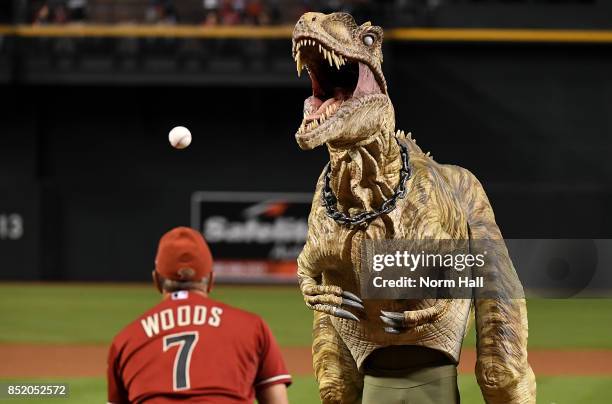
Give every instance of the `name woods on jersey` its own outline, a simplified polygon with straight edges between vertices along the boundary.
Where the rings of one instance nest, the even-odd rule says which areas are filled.
[[[189,306],[191,305],[183,305],[173,309],[166,309],[148,316],[141,320],[141,324],[147,336],[150,338],[160,333],[160,331],[167,331],[177,327],[181,327],[193,325],[199,326],[207,324],[212,327],[219,327],[221,322],[221,317],[223,309],[215,306],[211,307],[208,313],[208,307],[201,305]]]

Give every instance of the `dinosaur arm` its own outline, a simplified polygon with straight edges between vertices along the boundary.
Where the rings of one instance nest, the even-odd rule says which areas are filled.
[[[341,304],[341,297],[342,291],[340,287],[329,285],[321,285],[322,273],[321,264],[316,258],[319,253],[317,249],[317,243],[312,241],[310,234],[305,246],[297,261],[298,265],[298,281],[307,306],[311,309],[323,312],[330,310],[326,306],[336,306]]]
[[[317,216],[317,205],[320,198],[320,187],[317,188],[314,199],[313,206],[309,219],[309,228],[307,240],[305,246],[297,260],[298,268],[298,281],[307,307],[313,310],[333,316],[355,321],[360,321],[356,315],[345,309],[349,307],[358,310],[364,310],[363,302],[360,298],[352,293],[345,291],[339,286],[324,284],[323,270],[327,266],[325,257],[333,255],[332,251],[334,244],[320,237],[321,226],[323,226],[324,220]]]
[[[476,376],[486,402],[490,404],[505,403],[535,403],[536,391],[535,378],[527,359],[527,349],[528,327],[526,303],[524,299],[493,299],[475,298],[475,307],[478,357],[476,367]],[[445,166],[446,176],[453,187],[467,216],[472,240],[502,240],[502,235],[495,221],[493,210],[481,184],[472,173],[459,167]],[[509,254],[503,242],[496,242],[491,244],[496,251],[488,251],[489,262],[484,273],[490,272],[507,279],[517,279]]]

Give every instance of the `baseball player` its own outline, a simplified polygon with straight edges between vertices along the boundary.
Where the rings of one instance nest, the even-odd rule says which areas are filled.
[[[161,238],[156,259],[156,268],[153,272],[154,283],[163,296],[163,300],[126,327],[113,339],[108,358],[108,401],[113,404],[134,403],[170,403],[181,402],[222,404],[227,403],[253,403],[256,397],[261,404],[287,404],[287,387],[291,381],[277,344],[268,326],[258,316],[211,299],[207,296],[213,285],[212,256],[202,235],[192,229],[181,227],[172,230]]]

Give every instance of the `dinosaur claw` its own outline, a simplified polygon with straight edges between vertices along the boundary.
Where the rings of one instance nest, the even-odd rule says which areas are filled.
[[[384,328],[385,332],[392,334],[400,334],[401,332],[401,331],[395,328],[391,327],[386,327]]]
[[[357,308],[363,310],[365,309],[363,305],[358,302],[346,298],[342,298],[342,305]]]
[[[334,312],[334,316],[345,319],[359,322],[359,318],[352,313],[346,310],[339,308],[335,308]]]
[[[342,291],[342,296],[349,299],[357,302],[361,304],[363,304],[363,300],[354,294],[350,292],[346,291]]]
[[[398,321],[402,323],[404,322],[404,314],[402,313],[392,312],[382,311],[381,309],[381,314],[382,312],[383,316],[395,321]]]
[[[397,324],[399,323],[387,317],[383,316],[379,316],[383,323],[391,327],[398,327],[402,324]]]

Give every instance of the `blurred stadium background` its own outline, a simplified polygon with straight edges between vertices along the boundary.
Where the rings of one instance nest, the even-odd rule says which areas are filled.
[[[103,351],[113,334],[158,298],[152,289],[137,284],[148,281],[158,237],[172,226],[189,224],[202,230],[210,240],[222,283],[216,297],[263,314],[290,355],[299,377],[291,392],[294,403],[318,402],[314,380],[299,364],[310,340],[311,313],[304,307],[294,282],[294,259],[303,242],[310,195],[327,157],[325,150],[301,152],[293,140],[310,87],[307,78],[297,79],[290,54],[292,25],[303,11],[348,11],[360,22],[370,20],[386,28],[385,70],[400,129],[412,131],[420,146],[441,162],[462,165],[475,173],[487,189],[504,236],[511,238],[610,238],[612,223],[612,2],[597,0],[320,0],[0,0],[0,358],[0,380],[59,379],[72,383],[72,403],[104,402]],[[552,354],[561,372],[537,366],[541,403],[604,403],[612,394],[612,313],[609,300],[529,301],[532,350]],[[195,138],[191,147],[178,153],[168,145],[167,132],[177,124],[189,127]],[[94,350],[79,360],[91,366],[88,373],[57,353],[70,347]],[[478,402],[478,388],[468,370],[461,378],[464,403]],[[14,356],[38,348],[56,367],[42,366],[40,356]]]

